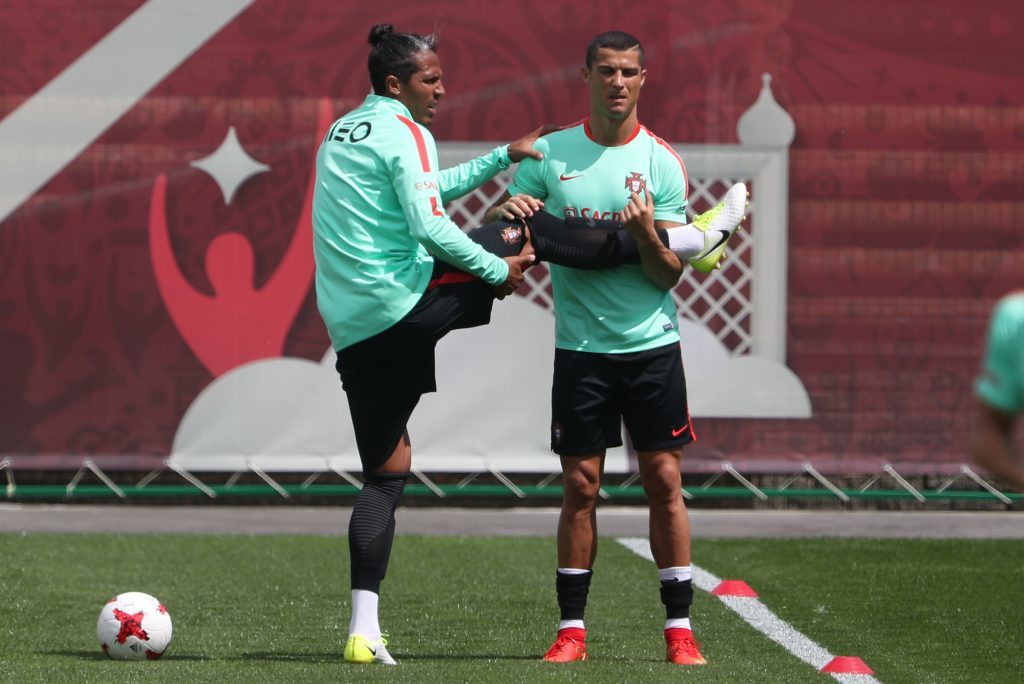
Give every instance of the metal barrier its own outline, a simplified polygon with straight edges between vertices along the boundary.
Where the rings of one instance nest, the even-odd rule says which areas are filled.
[[[66,485],[39,484],[17,485],[8,458],[0,462],[7,478],[6,499],[13,501],[81,501],[95,499],[171,499],[190,498],[225,499],[278,497],[282,499],[355,496],[362,486],[358,478],[344,471],[326,470],[309,475],[299,484],[279,482],[257,466],[250,464],[247,470],[228,473],[226,483],[210,484],[168,461],[164,467],[151,472],[133,484],[118,483],[88,458]],[[885,464],[881,473],[872,475],[858,487],[840,486],[807,462],[779,486],[768,487],[755,485],[758,474],[742,474],[728,462],[722,464],[720,472],[710,475],[698,486],[685,486],[681,492],[689,500],[829,500],[844,505],[857,501],[914,501],[920,504],[939,501],[960,501],[983,502],[1015,507],[1024,500],[1024,494],[1002,492],[965,464],[960,466],[959,473],[932,490],[914,486],[891,464]],[[516,483],[501,472],[490,471],[497,483],[478,483],[481,473],[470,473],[453,483],[439,483],[420,470],[413,475],[420,482],[408,484],[405,491],[408,496],[452,500],[508,498],[520,500],[559,499],[562,487],[555,483],[559,474],[536,474],[536,484]],[[601,487],[601,498],[610,503],[629,503],[644,499],[643,488],[636,484],[640,476],[635,472],[620,482]],[[156,477],[174,472],[184,480],[183,484],[153,484]],[[319,484],[315,481],[328,472],[338,475],[345,483]],[[972,483],[977,489],[950,489],[960,479]],[[794,487],[802,479],[817,483],[821,488]],[[262,481],[258,483],[239,482],[247,473]],[[82,484],[88,474],[94,475],[101,484]],[[721,486],[723,478],[735,479],[739,486]],[[895,488],[877,488],[885,480],[895,483]]]

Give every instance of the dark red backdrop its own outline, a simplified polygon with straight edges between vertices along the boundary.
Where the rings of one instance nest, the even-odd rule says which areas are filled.
[[[734,143],[736,118],[757,98],[761,72],[772,72],[775,95],[796,121],[797,135],[791,150],[788,362],[809,390],[815,417],[806,421],[701,420],[700,453],[739,461],[813,458],[848,471],[880,459],[928,464],[963,461],[971,406],[970,387],[991,302],[1022,283],[1021,228],[1024,224],[1024,5],[1014,0],[921,2],[898,0],[839,3],[810,0],[678,2],[524,2],[520,3],[394,2],[380,15],[368,3],[261,0],[216,35],[0,226],[0,454],[18,454],[18,466],[56,464],[66,455],[119,454],[130,468],[140,456],[166,455],[184,410],[212,378],[170,321],[152,273],[147,228],[153,179],[166,173],[170,237],[181,270],[197,291],[212,292],[202,259],[212,240],[225,231],[240,231],[254,246],[258,287],[274,274],[296,228],[317,138],[317,101],[327,96],[337,114],[358,103],[367,91],[365,37],[371,24],[389,20],[401,30],[443,31],[441,54],[449,93],[433,129],[438,140],[507,140],[542,122],[566,123],[584,116],[587,104],[577,76],[586,42],[603,29],[622,28],[644,39],[649,73],[640,118],[663,138],[680,143]],[[144,3],[139,0],[43,1],[13,0],[0,15],[0,118],[7,115]],[[273,168],[246,183],[228,207],[211,177],[188,164],[218,148],[230,124],[250,154]],[[310,291],[287,337],[283,354],[318,360],[328,346]]]

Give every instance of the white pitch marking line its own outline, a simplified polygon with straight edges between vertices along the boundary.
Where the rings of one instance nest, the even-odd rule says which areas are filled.
[[[720,596],[720,600],[755,629],[780,645],[796,657],[819,671],[835,657],[826,649],[810,639],[773,613],[758,598],[748,597]],[[709,594],[720,583],[721,579],[693,564],[693,584]],[[653,562],[648,539],[642,538],[618,538],[616,541],[639,556]],[[877,679],[869,675],[841,674],[829,674],[839,681],[860,684],[878,683]]]

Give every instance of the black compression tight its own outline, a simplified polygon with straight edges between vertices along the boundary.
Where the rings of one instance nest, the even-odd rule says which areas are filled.
[[[350,518],[348,539],[350,555],[352,589],[368,590],[379,594],[381,582],[385,575],[391,551],[395,528],[394,514],[405,485],[409,473],[367,476],[363,487],[358,496]]]
[[[639,249],[635,240],[623,227],[622,223],[608,220],[560,219],[545,212],[538,212],[526,220],[537,259],[559,265],[584,270],[594,270],[640,263]],[[470,231],[469,236],[488,251],[500,257],[515,256],[522,250],[524,237],[521,223],[504,221],[488,224]],[[668,246],[667,231],[658,228],[657,233],[663,245]]]

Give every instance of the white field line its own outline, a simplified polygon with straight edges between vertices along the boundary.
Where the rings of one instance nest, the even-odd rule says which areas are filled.
[[[780,645],[796,657],[818,670],[827,664],[836,656],[807,637],[777,616],[758,599],[749,597],[721,596],[720,600],[755,629]],[[647,538],[620,538],[616,541],[637,555],[654,562]],[[709,593],[720,583],[721,579],[693,564],[693,582],[695,586]],[[861,684],[878,683],[877,679],[869,675],[831,674],[837,681]]]

